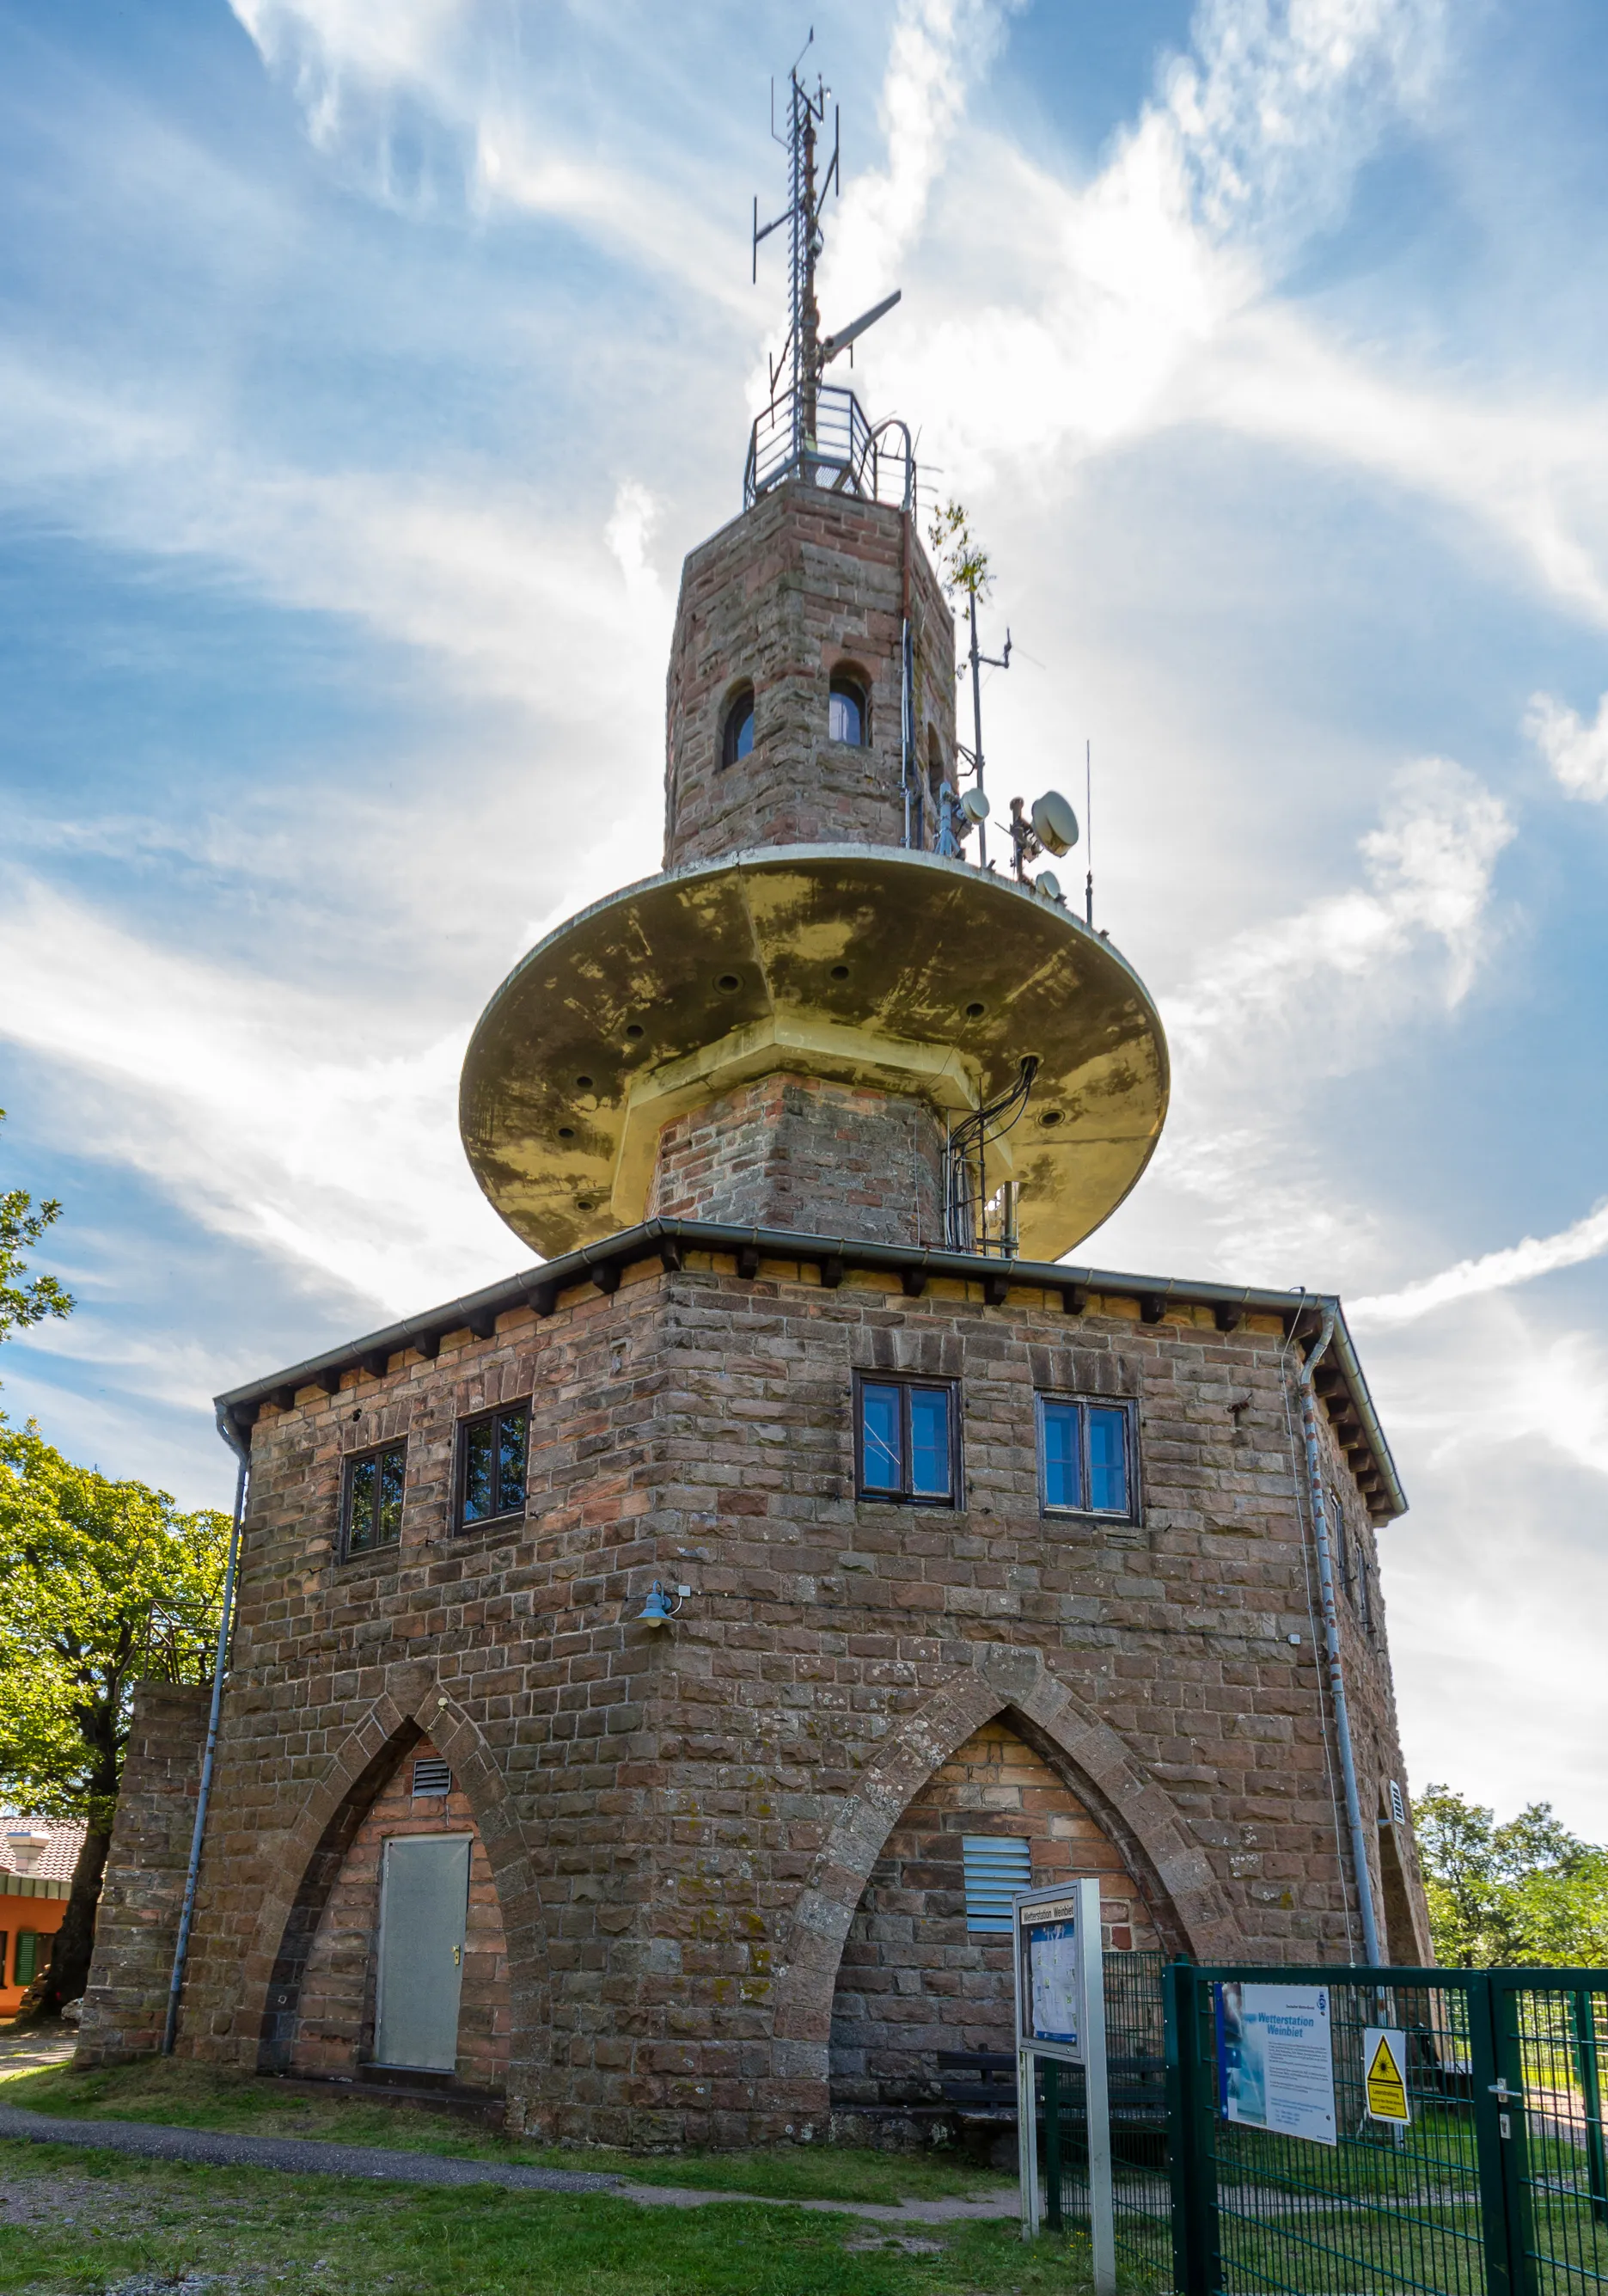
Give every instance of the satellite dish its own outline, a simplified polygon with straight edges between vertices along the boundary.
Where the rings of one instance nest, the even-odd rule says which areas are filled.
[[[974,825],[980,824],[990,816],[990,804],[985,793],[981,789],[973,788],[964,791],[960,800],[960,809],[968,822]]]
[[[1034,882],[1036,890],[1051,901],[1059,902],[1062,895],[1059,881],[1053,873],[1046,870],[1039,873]]]
[[[1030,821],[1033,834],[1046,850],[1057,856],[1064,855],[1078,842],[1079,832],[1077,818],[1070,803],[1058,792],[1052,790],[1045,792],[1031,808]]]

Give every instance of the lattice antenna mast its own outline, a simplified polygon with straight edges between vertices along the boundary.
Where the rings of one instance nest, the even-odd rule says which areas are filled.
[[[808,473],[817,455],[817,397],[825,367],[901,299],[897,290],[847,327],[822,339],[815,271],[825,243],[820,217],[828,199],[841,189],[841,112],[819,75],[812,91],[800,71],[814,39],[813,30],[789,75],[785,135],[776,129],[774,82],[772,91],[772,135],[788,152],[789,203],[783,212],[764,226],[759,226],[757,194],[753,204],[752,276],[757,283],[757,249],[771,234],[787,226],[789,236],[790,330],[781,355],[770,365],[771,405],[776,405],[778,382],[787,374],[791,417],[790,463]],[[817,184],[820,140],[829,104],[833,106],[833,136],[831,157]]]
[[[785,135],[776,131],[774,82],[772,91],[772,135],[788,152],[788,207],[763,228],[758,225],[758,197],[754,200],[752,275],[757,282],[757,254],[760,242],[785,225],[789,233],[789,332],[781,357],[771,364],[770,379],[773,404],[783,373],[788,373],[792,406],[791,460],[800,463],[814,449],[816,430],[816,399],[822,364],[815,268],[824,245],[819,213],[840,180],[841,116],[834,108],[833,152],[822,184],[816,184],[817,140],[832,95],[818,75],[812,93],[799,70],[813,44],[813,31],[789,75]]]

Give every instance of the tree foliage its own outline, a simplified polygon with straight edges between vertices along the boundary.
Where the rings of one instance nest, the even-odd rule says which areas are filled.
[[[1608,1849],[1571,1835],[1546,1802],[1532,1803],[1499,1825],[1491,1808],[1477,1804],[1443,1784],[1432,1784],[1414,1806],[1415,1828],[1437,1957],[1448,1966],[1608,1966]]]
[[[117,1481],[73,1464],[43,1440],[33,1424],[17,1430],[0,1417],[0,1793],[32,1813],[87,1819],[93,1831],[106,1832],[119,1782],[135,1682],[143,1677],[195,1683],[210,1676],[230,1522],[228,1516],[209,1508],[182,1513],[170,1496],[134,1480]]]
[[[968,513],[962,504],[951,499],[943,508],[935,511],[929,527],[929,539],[934,553],[937,570],[945,588],[980,598],[986,595],[991,580],[988,553],[976,541],[970,530]]]
[[[50,1199],[35,1207],[31,1194],[19,1189],[0,1193],[0,1341],[13,1328],[25,1328],[52,1316],[61,1317],[70,1312],[74,1300],[54,1278],[48,1275],[27,1276],[27,1251],[36,1247],[61,1213],[60,1202]],[[0,1123],[4,1123],[5,1111],[0,1108]]]

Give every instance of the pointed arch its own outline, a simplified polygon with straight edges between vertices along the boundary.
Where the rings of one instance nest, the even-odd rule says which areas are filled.
[[[1231,1954],[1235,1937],[1226,1904],[1205,1853],[1189,1839],[1166,1796],[1150,1781],[1117,1734],[1049,1670],[1039,1653],[998,1646],[952,1678],[891,1734],[838,1815],[794,1911],[777,1988],[775,2064],[778,2077],[817,2084],[819,2110],[827,2109],[831,2007],[842,1948],[859,1899],[894,1825],[931,1775],[977,1730],[1001,1713],[1083,1801],[1123,1855],[1145,1894],[1168,1949],[1206,1960]]]
[[[258,2028],[258,2070],[280,2070],[290,2065],[311,1946],[343,1860],[375,1799],[412,1747],[428,1735],[452,1765],[455,1781],[468,1800],[494,1877],[506,1940],[512,2018],[510,2096],[523,2098],[540,2079],[548,2027],[546,1944],[539,1888],[505,1778],[478,1727],[428,1668],[411,1660],[390,1670],[386,1688],[336,1752],[281,1848],[276,1866],[283,1884],[264,1895],[243,1969],[245,2030]]]

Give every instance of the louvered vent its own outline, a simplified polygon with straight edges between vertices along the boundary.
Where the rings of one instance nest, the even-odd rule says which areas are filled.
[[[1030,1843],[1016,1837],[963,1837],[965,1909],[968,1932],[1010,1933],[1012,1927],[1012,1896],[1032,1887]]]
[[[414,1795],[446,1795],[450,1792],[452,1781],[449,1765],[438,1758],[415,1760],[413,1771],[412,1792]]]

